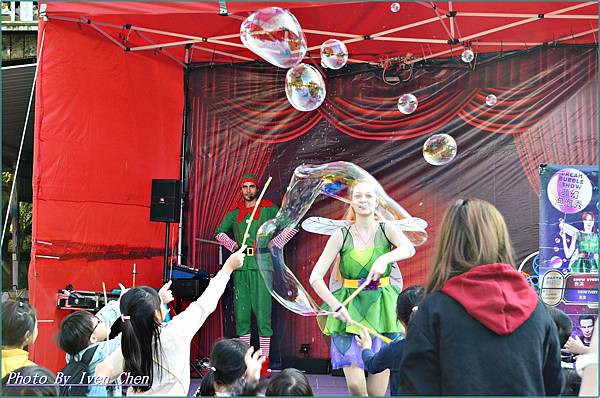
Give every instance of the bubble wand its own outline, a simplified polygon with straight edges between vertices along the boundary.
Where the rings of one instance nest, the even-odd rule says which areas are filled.
[[[243,246],[242,247],[246,245],[246,241],[249,236],[250,226],[251,228],[252,223],[254,220],[254,216],[265,193],[267,188],[269,185],[273,177],[269,177],[264,186],[256,202],[252,212],[249,219],[248,220],[246,229],[244,233],[241,246]]]

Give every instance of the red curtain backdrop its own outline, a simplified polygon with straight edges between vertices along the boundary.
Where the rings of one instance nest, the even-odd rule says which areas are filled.
[[[34,208],[32,232],[33,245],[29,275],[30,300],[37,310],[39,325],[39,339],[29,348],[32,361],[56,371],[65,365],[64,353],[55,345],[54,338],[61,321],[70,311],[57,309],[57,291],[71,284],[75,290],[102,291],[102,282],[110,289],[117,288],[119,282],[131,286],[133,263],[137,265],[137,283],[158,287],[162,278],[165,225],[149,221],[151,180],[155,178],[179,179],[183,104],[183,73],[176,64],[161,61],[158,57],[131,53],[125,54],[112,43],[97,38],[94,34],[83,34],[75,24],[47,23],[40,26],[38,43],[45,34],[36,87],[33,192]]]
[[[472,70],[462,65],[432,65],[416,71],[411,81],[393,86],[383,83],[380,69],[365,70],[364,66],[351,67],[348,73],[327,72],[327,99],[315,112],[296,112],[287,102],[284,91],[285,71],[263,66],[201,66],[190,73],[188,135],[189,181],[185,228],[186,257],[189,264],[215,272],[218,268],[216,247],[197,240],[214,238],[214,230],[231,204],[240,198],[239,182],[242,173],[253,171],[263,179],[270,175],[274,178],[266,197],[279,204],[295,167],[303,163],[321,163],[339,160],[352,161],[372,173],[411,214],[429,221],[430,240],[418,249],[415,258],[400,264],[407,285],[425,282],[439,222],[448,203],[458,197],[476,196],[493,202],[506,216],[519,260],[537,249],[537,166],[544,162],[596,164],[598,147],[597,118],[597,53],[595,49],[557,47],[516,54],[500,54],[483,61]],[[276,359],[296,355],[301,343],[310,343],[312,356],[328,358],[328,342],[321,334],[314,319],[299,317],[274,302],[273,322],[276,328],[272,352]],[[325,244],[325,238],[301,231],[286,247],[286,263],[307,288],[308,277]],[[421,151],[424,141],[433,133],[449,133],[458,143],[458,156],[445,167],[434,167],[424,162]],[[206,344],[205,355],[213,339],[233,332],[226,327],[232,315],[232,302],[224,299],[221,318],[202,329],[201,338]],[[345,209],[338,201],[322,200],[315,204],[308,215],[341,217]],[[405,93],[414,93],[419,101],[417,112],[404,116],[397,111],[397,97]],[[485,96],[495,94],[499,100],[495,107],[485,106]]]

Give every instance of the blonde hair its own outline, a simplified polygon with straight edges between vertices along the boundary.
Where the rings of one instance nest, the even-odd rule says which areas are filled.
[[[442,222],[436,243],[432,269],[429,278],[427,293],[439,291],[451,277],[464,273],[476,266],[484,264],[503,263],[514,265],[511,242],[505,220],[498,210],[490,203],[480,199],[459,199],[447,209]]]
[[[339,252],[334,261],[332,272],[332,279],[338,282],[341,282],[343,278],[342,278],[340,270],[340,264],[341,258]],[[348,207],[342,219],[350,222],[351,226],[356,220],[356,214],[352,205],[348,205]],[[352,199],[352,193],[355,186],[361,183],[369,184],[369,185],[373,186],[373,184],[366,180],[359,180],[353,185],[352,185],[348,191],[348,196],[351,201]],[[376,213],[374,217],[376,221],[380,221],[380,216]],[[379,207],[379,201],[377,201],[378,205]]]

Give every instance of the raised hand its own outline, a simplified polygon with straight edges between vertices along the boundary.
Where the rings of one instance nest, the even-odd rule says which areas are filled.
[[[369,349],[373,348],[372,347],[372,340],[368,330],[364,327],[361,327],[359,336],[355,336],[357,343],[362,350]]]
[[[262,353],[260,349],[255,352],[253,347],[250,347],[246,353],[244,360],[246,365],[246,369],[245,376],[248,381],[253,381],[257,382],[260,378],[260,372],[263,364],[266,360],[266,357],[262,356]]]
[[[163,303],[163,304],[167,304],[174,300],[174,298],[172,292],[170,288],[172,282],[170,279],[159,291],[158,293]]]
[[[565,351],[570,352],[577,355],[589,353],[589,347],[585,345],[582,341],[579,336],[576,335],[574,339],[571,335],[571,338],[570,336],[567,342],[566,342],[562,351]]]
[[[239,250],[230,255],[223,266],[223,270],[231,274],[234,271],[242,267],[243,263],[244,263],[245,253],[247,246],[243,245]]]

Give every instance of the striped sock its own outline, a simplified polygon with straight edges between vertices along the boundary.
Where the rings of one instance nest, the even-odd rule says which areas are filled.
[[[248,334],[238,337],[243,341],[249,345],[251,344],[251,334]]]
[[[259,338],[259,342],[260,348],[262,352],[262,356],[269,357],[270,347],[270,343],[271,337],[266,337],[260,336]]]

